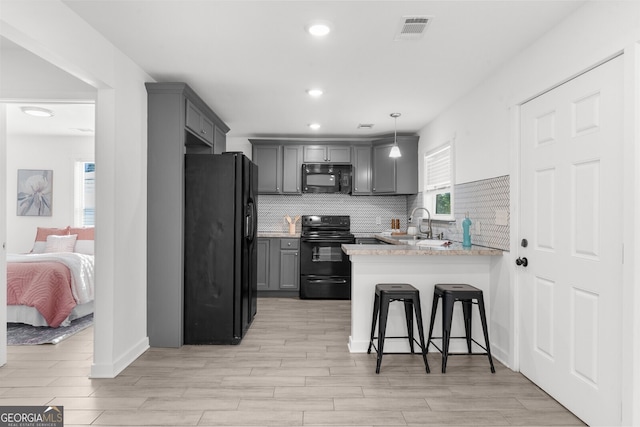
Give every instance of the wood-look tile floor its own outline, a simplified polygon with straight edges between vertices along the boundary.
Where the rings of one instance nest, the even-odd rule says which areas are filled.
[[[64,405],[65,426],[95,425],[106,426],[478,426],[516,425],[520,426],[583,425],[581,421],[520,374],[496,362],[496,374],[491,374],[486,356],[457,356],[450,358],[446,374],[440,374],[440,354],[429,354],[431,374],[426,374],[420,355],[384,355],[380,374],[375,374],[376,354],[350,354],[347,347],[350,324],[350,306],[348,301],[316,301],[292,299],[263,298],[258,301],[258,314],[242,344],[234,346],[185,346],[179,349],[151,348],[115,379],[89,379],[92,351],[92,327],[55,346],[8,346],[8,363],[0,369],[0,405]]]

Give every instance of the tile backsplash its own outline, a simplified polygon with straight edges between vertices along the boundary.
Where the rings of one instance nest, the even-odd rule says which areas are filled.
[[[508,251],[510,246],[510,178],[509,175],[455,185],[454,190],[454,210],[455,222],[433,222],[432,226],[434,234],[443,233],[446,239],[462,242],[462,221],[468,211],[472,224],[470,228],[472,244]],[[415,207],[422,206],[423,201],[422,194],[408,197],[408,213]],[[497,218],[502,213],[507,225],[497,225]]]
[[[391,218],[400,218],[400,229],[406,229],[408,215],[414,207],[423,206],[423,197],[421,193],[410,196],[352,196],[341,194],[264,195],[258,195],[258,231],[264,232],[288,233],[288,224],[285,219],[285,215],[349,215],[351,219],[351,230],[354,234],[363,233],[376,233],[391,229]],[[510,180],[508,175],[473,182],[455,185],[454,222],[446,222],[434,221],[432,225],[434,235],[443,232],[445,238],[455,241],[462,241],[462,221],[467,211],[472,222],[471,237],[473,244],[508,251],[510,238],[509,216],[510,212]],[[497,225],[499,213],[505,217],[506,225]],[[297,232],[300,232],[300,222],[297,222]],[[375,223],[379,216],[380,224]]]
[[[288,224],[284,218],[288,213],[292,218],[296,215],[349,215],[351,219],[351,233],[376,233],[391,229],[391,218],[399,218],[401,223],[401,229],[406,228],[407,212],[407,196],[353,196],[342,194],[304,194],[300,195],[258,195],[258,231],[263,232],[288,232]],[[297,224],[297,232],[300,232],[300,220]],[[380,217],[380,224],[376,224],[376,217]]]

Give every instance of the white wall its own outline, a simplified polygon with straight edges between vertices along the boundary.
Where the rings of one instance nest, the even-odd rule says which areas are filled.
[[[94,142],[93,137],[80,136],[74,137],[42,137],[8,136],[7,141],[7,174],[6,178],[7,188],[7,253],[22,253],[29,252],[32,248],[37,227],[63,227],[74,224],[74,165],[76,161],[92,161],[94,157]],[[52,216],[41,217],[33,216],[17,216],[17,202],[16,198],[18,169],[42,169],[53,170],[53,185]]]
[[[227,135],[226,146],[226,151],[242,151],[250,160],[252,156],[252,146],[248,138],[244,137],[236,137],[232,136],[231,132]]]
[[[146,328],[146,194],[147,98],[144,83],[153,79],[58,0],[38,1],[26,1],[3,1],[0,19],[0,34],[93,87],[97,89],[95,158],[96,164],[96,302],[94,332],[94,359],[92,367],[92,377],[113,377],[149,347]],[[0,305],[0,321],[6,317],[6,306]],[[6,176],[6,164],[0,163],[0,176]],[[0,281],[0,292],[5,293],[6,281]]]
[[[516,363],[515,296],[516,277],[513,268],[517,249],[518,184],[517,167],[518,123],[517,116],[518,104],[570,78],[621,51],[637,52],[636,43],[640,42],[640,2],[628,1],[590,1],[559,25],[499,69],[487,80],[461,99],[421,130],[420,149],[421,155],[455,136],[456,184],[510,174],[512,187],[511,210],[511,247],[514,252],[506,256],[492,268],[491,303],[491,340],[503,353],[500,358],[512,367]],[[640,421],[640,407],[638,396],[640,389],[640,374],[637,368],[640,355],[628,353],[638,348],[639,298],[634,273],[627,273],[623,288],[629,302],[623,307],[627,312],[623,334],[626,348],[618,350],[629,355],[623,361],[623,371],[628,373],[624,379],[623,424],[639,425]],[[637,132],[626,131],[626,153],[637,155],[639,115],[630,113],[634,101],[627,101],[627,116],[636,122],[626,125]],[[625,84],[627,91],[638,91],[639,62],[632,55],[626,55],[627,73]],[[638,239],[625,243],[625,254],[635,255]],[[625,229],[632,232],[634,214],[629,214]],[[630,184],[629,199],[637,198],[638,188]],[[634,168],[624,173],[634,181]],[[632,256],[629,265],[639,261],[637,256]],[[633,199],[627,204],[633,208]]]

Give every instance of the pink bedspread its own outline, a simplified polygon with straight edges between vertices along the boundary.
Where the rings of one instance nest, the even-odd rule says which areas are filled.
[[[58,327],[67,317],[76,304],[71,288],[72,275],[69,269],[65,264],[55,262],[17,263],[9,262],[7,266],[7,305],[26,305],[36,308],[42,315],[51,327]]]

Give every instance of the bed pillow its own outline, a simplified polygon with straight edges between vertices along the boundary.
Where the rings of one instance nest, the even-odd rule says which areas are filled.
[[[71,227],[69,233],[72,234],[77,234],[77,238],[74,249],[74,252],[83,254],[94,255],[95,227],[87,227],[77,228]]]
[[[77,237],[76,233],[71,235],[62,236],[56,235],[51,235],[47,236],[44,253],[69,252],[73,252],[76,243]]]
[[[31,252],[34,253],[44,253],[47,237],[50,235],[59,235],[57,236],[65,235],[69,235],[69,231],[70,227],[68,226],[64,228],[46,228],[38,227],[35,239],[34,245]]]

